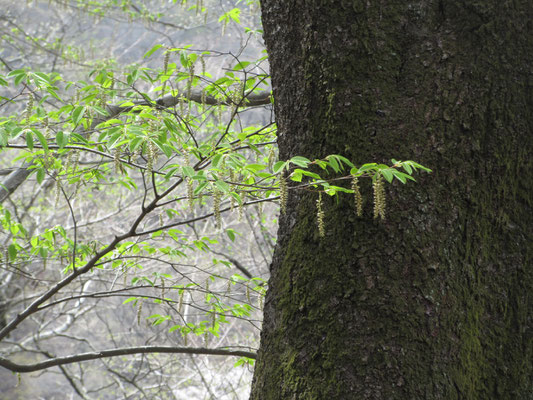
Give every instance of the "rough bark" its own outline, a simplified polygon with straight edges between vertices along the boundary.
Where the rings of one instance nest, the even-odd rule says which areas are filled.
[[[315,215],[316,193],[290,191],[287,213],[280,217],[279,239],[272,264],[261,342],[250,399],[531,399],[533,384],[532,304],[533,206],[533,129],[532,94],[533,37],[531,1],[459,1],[262,0],[263,25],[270,58],[281,160],[300,154],[313,159],[337,152],[357,163],[412,159],[435,170],[433,174],[417,177],[418,183],[406,186],[395,184],[388,187],[387,219],[382,223],[373,221],[370,185],[363,189],[366,200],[364,217],[356,218],[351,195],[325,200],[327,237],[319,239]]]

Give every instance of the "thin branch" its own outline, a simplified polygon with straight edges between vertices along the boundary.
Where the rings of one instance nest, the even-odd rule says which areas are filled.
[[[104,358],[136,354],[157,353],[184,354],[216,355],[225,356],[248,357],[246,358],[256,359],[256,353],[248,351],[238,350],[200,348],[184,347],[156,346],[142,346],[138,347],[131,347],[78,354],[64,357],[59,357],[32,364],[18,364],[0,356],[0,366],[1,366],[13,372],[24,373],[38,371],[52,367]]]

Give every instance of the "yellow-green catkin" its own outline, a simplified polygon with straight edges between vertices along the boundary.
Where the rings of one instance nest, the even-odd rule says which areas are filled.
[[[166,291],[164,279],[163,277],[160,278],[161,284],[161,298],[164,299],[165,295],[165,289]]]
[[[156,148],[155,144],[151,141],[148,141],[147,146],[147,169],[150,174],[153,170],[154,164],[155,162],[157,157]]]
[[[98,95],[99,96],[99,100],[100,106],[101,107],[105,110],[107,102],[107,91],[102,87]]]
[[[51,135],[50,134],[49,120],[48,115],[45,115],[43,119],[44,137],[47,139],[49,139]]]
[[[123,286],[127,286],[128,276],[128,268],[124,266],[122,271],[123,273]]]
[[[354,176],[351,183],[351,187],[354,192],[354,198],[356,209],[356,213],[358,217],[362,216],[363,206],[363,201],[358,182],[358,178]]]
[[[236,178],[235,171],[232,169],[230,169],[229,174],[230,188],[230,192],[235,192],[236,190],[236,186],[234,183],[236,182]],[[230,209],[233,211],[236,205],[236,199],[232,196],[230,196]]]
[[[163,74],[165,75],[163,78],[164,80],[162,88],[162,96],[163,94],[164,96],[167,83],[168,80],[166,76],[168,69],[168,65],[170,57],[170,52],[168,48],[164,55],[163,70]]]
[[[193,212],[194,208],[194,193],[193,180],[189,177],[186,178],[187,194],[188,206],[190,211]]]
[[[179,296],[178,307],[178,313],[181,314],[183,310],[183,306],[185,290],[182,289],[180,292]]]
[[[231,287],[232,285],[231,280],[228,280],[227,284],[226,291],[225,295],[228,296],[231,294]]]
[[[56,176],[55,185],[55,198],[54,203],[56,208],[57,207],[59,203],[60,195],[61,191],[61,187],[60,176],[58,175]]]
[[[183,95],[182,94],[179,98],[179,106],[180,114],[184,119],[185,117],[185,99]]]
[[[283,169],[279,177],[280,204],[281,212],[281,213],[285,215],[288,197],[288,185],[286,180],[285,179],[285,172]]]
[[[188,79],[186,88],[187,92],[187,96],[189,108],[190,111],[191,105],[191,97],[193,81],[195,76],[195,67],[193,63],[191,63],[189,67],[189,79]]]
[[[223,123],[222,122],[223,112],[222,104],[220,100],[217,100],[216,117],[218,121],[216,122],[219,124]]]
[[[25,111],[25,117],[26,125],[29,125],[29,121],[33,110],[34,102],[34,98],[33,94],[30,93],[28,97],[28,100],[27,105]]]
[[[163,70],[165,74],[167,73],[170,56],[170,52],[168,48],[164,55],[164,57]]]
[[[122,167],[120,159],[120,151],[119,147],[117,147],[113,149],[113,159],[115,170],[116,173],[119,174],[122,172]]]
[[[241,201],[238,206],[238,221],[241,222],[244,216],[244,205],[246,198],[246,192],[244,191],[242,191],[239,193]]]
[[[246,284],[246,296],[248,304],[252,304],[251,298],[250,291],[251,290],[248,284]]]
[[[379,216],[383,220],[385,219],[386,199],[385,192],[385,188],[384,181],[382,175],[378,175],[373,184],[374,200],[374,217],[376,220]]]
[[[142,301],[139,300],[139,302],[137,310],[137,324],[140,325],[141,318],[142,312]]]
[[[271,147],[268,154],[268,166],[271,171],[275,162],[276,156],[276,155],[273,147]]]
[[[215,226],[217,229],[221,228],[222,224],[221,214],[220,210],[221,198],[221,193],[216,187],[213,191],[213,209],[215,220]]]
[[[317,201],[316,200],[317,212],[317,223],[319,231],[319,236],[324,238],[325,234],[325,228],[324,215],[322,199],[322,194],[323,193],[319,192],[319,197]]]

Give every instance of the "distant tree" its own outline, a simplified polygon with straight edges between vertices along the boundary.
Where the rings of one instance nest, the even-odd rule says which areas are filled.
[[[370,187],[361,183],[364,213],[358,218],[351,196],[321,199],[325,234],[321,238],[315,223],[317,192],[289,190],[286,212],[280,218],[280,226],[264,310],[264,321],[251,399],[531,399],[533,380],[532,302],[533,212],[533,125],[532,98],[533,30],[531,1],[500,2],[428,1],[403,2],[262,0],[262,17],[271,70],[281,161],[297,155],[312,159],[340,153],[355,163],[371,160],[382,163],[392,157],[418,160],[436,171],[416,185],[387,187],[384,221],[373,219]]]

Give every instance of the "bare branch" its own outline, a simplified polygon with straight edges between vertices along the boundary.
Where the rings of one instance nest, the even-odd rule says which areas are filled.
[[[244,357],[256,359],[256,353],[248,351],[238,350],[200,348],[184,347],[155,346],[142,346],[138,347],[130,347],[117,349],[105,350],[98,352],[92,352],[63,357],[59,357],[32,364],[17,364],[0,356],[0,366],[1,366],[13,372],[24,373],[38,371],[52,367],[92,360],[120,356],[137,354],[156,353],[185,354],[214,355]]]

